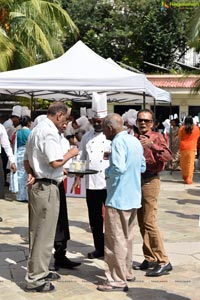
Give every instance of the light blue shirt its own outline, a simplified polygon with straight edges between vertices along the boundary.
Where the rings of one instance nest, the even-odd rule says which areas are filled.
[[[143,148],[139,140],[125,131],[122,131],[114,137],[111,147],[110,165],[105,171],[107,191],[107,197],[105,205],[121,210],[128,210],[134,208],[141,208],[141,173],[145,172],[146,168],[146,164],[145,159],[143,155]]]

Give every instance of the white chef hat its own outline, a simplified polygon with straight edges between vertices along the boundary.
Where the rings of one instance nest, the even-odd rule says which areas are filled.
[[[31,116],[31,112],[29,108],[26,106],[22,106],[21,111],[21,116],[29,116],[30,117]]]
[[[126,111],[123,115],[122,113],[122,118],[124,123],[128,121],[127,117],[127,113]]]
[[[135,125],[136,125],[137,114],[138,112],[134,109],[129,109],[126,116],[128,124],[132,126]]]
[[[199,118],[200,117],[196,116],[194,117],[193,118],[193,122],[195,125],[199,123]]]
[[[100,94],[94,92],[92,98],[92,109],[94,113],[94,116],[92,117],[99,118],[103,118],[107,116],[107,97],[106,93]]]
[[[94,115],[93,109],[92,111],[92,108],[88,108],[87,111],[87,116],[90,121],[92,119]]]
[[[76,122],[80,129],[85,129],[85,131],[88,127],[90,123],[89,122],[87,117],[85,116],[81,116],[80,118],[76,119]]]
[[[42,115],[37,116],[34,121],[33,126],[33,127],[37,126],[40,122],[47,118],[47,115],[42,114]]]
[[[173,117],[174,119],[178,119],[178,114],[175,113]]]
[[[80,116],[86,116],[86,107],[80,107]]]
[[[20,118],[21,117],[21,113],[22,107],[19,105],[17,105],[13,107],[12,112],[12,116],[16,116]]]
[[[167,119],[163,122],[162,123],[165,128],[164,130],[165,132],[166,134],[166,132],[169,133],[170,131],[170,119]]]

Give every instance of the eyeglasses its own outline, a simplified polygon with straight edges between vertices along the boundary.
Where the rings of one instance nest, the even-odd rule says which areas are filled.
[[[150,123],[152,122],[152,120],[144,119],[137,119],[137,120],[140,124],[141,122]]]

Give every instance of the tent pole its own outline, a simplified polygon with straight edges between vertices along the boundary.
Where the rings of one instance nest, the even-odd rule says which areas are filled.
[[[172,127],[170,123],[169,141],[169,148],[172,152]],[[170,117],[172,114],[172,106],[170,101]],[[171,167],[170,173],[172,176],[173,171]],[[170,120],[171,122],[171,119]],[[171,166],[172,168],[172,165]]]
[[[153,109],[155,121],[157,120],[156,115],[156,100],[154,97],[153,102]],[[155,122],[154,124],[154,129],[155,127]]]
[[[31,95],[31,105],[32,117],[35,118],[35,110],[36,106],[35,99],[33,96],[33,92]]]
[[[145,92],[143,92],[143,108],[144,110],[146,105],[145,100]]]

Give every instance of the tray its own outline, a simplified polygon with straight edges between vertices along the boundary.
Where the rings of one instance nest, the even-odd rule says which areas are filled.
[[[100,171],[89,169],[84,170],[86,171],[80,171],[74,170],[74,171],[67,169],[68,174],[72,174],[85,175],[94,174],[96,174]]]

